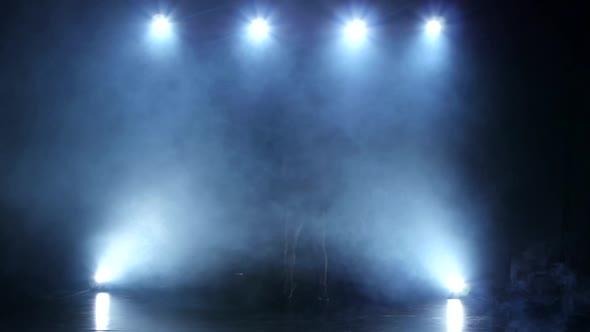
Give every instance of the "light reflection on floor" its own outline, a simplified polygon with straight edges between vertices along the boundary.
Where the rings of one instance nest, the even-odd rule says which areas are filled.
[[[307,313],[295,312],[267,312],[243,309],[215,308],[205,299],[198,300],[194,296],[178,294],[107,292],[86,292],[80,294],[53,300],[45,305],[37,304],[34,309],[9,316],[9,320],[0,318],[0,331],[140,331],[144,332],[159,331],[205,331],[226,332],[230,331],[249,332],[281,331],[288,332],[382,332],[386,331],[439,332],[494,331],[492,317],[478,314],[471,306],[471,302],[456,299],[450,300],[443,299],[427,304],[418,304],[410,306],[357,308],[353,310],[340,310],[334,307],[322,308]]]
[[[344,327],[351,331],[381,331],[388,326],[393,327],[401,331],[430,331],[465,332],[466,318],[464,305],[460,299],[450,299],[438,305],[431,306],[416,310],[416,315],[393,315],[377,316],[368,320],[357,321],[353,319],[346,321],[323,322],[321,327],[316,325],[312,319],[308,322],[298,321],[298,326],[292,326],[293,321],[276,317],[253,320],[245,325],[243,319],[240,324],[232,324],[231,316],[222,322],[214,322],[198,319],[196,314],[189,320],[163,307],[144,307],[136,302],[129,299],[117,299],[117,297],[105,292],[94,295],[94,320],[93,329],[97,331],[117,330],[126,331],[138,328],[147,331],[151,329],[158,330],[162,328],[173,331],[194,328],[207,330],[230,331],[265,331],[269,324],[276,328],[291,331],[297,331],[301,328],[308,331],[337,331]],[[120,304],[113,307],[113,301]],[[112,311],[124,311],[118,313]]]
[[[98,331],[104,331],[109,329],[110,313],[110,294],[102,292],[96,294],[95,299],[94,311],[95,313],[95,329]]]
[[[446,323],[447,327],[447,332],[463,332],[464,321],[465,317],[463,303],[458,299],[447,299]]]

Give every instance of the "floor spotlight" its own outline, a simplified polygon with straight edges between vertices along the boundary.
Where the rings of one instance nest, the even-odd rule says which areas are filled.
[[[111,281],[112,281],[112,274],[110,270],[104,267],[100,267],[97,271],[94,276],[94,280],[98,285],[102,285]]]
[[[468,286],[464,279],[459,276],[451,276],[447,282],[447,287],[450,292],[452,296],[457,296],[464,295],[467,290]]]

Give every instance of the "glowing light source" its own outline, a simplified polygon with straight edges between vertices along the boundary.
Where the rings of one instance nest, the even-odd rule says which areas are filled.
[[[153,17],[151,25],[151,34],[154,38],[159,39],[163,39],[167,38],[171,35],[172,31],[172,25],[170,21],[166,16],[161,14],[158,14]]]
[[[109,313],[110,307],[110,295],[107,293],[97,293],[95,299],[95,329],[98,331],[104,331],[109,329],[110,311]]]
[[[250,22],[250,24],[248,28],[249,37],[256,41],[259,41],[267,38],[270,32],[270,27],[268,23],[265,19],[261,18],[256,18]]]
[[[457,299],[448,299],[447,302],[446,323],[448,332],[459,332],[463,331],[464,321],[464,308],[461,300]]]
[[[443,28],[443,19],[439,17],[434,17],[430,19],[425,23],[425,33],[430,37],[435,37],[439,35],[442,32]]]
[[[459,276],[451,276],[448,281],[447,286],[450,292],[454,294],[459,294],[463,293],[466,289],[467,286],[464,280],[464,279]]]
[[[111,281],[112,279],[112,272],[108,269],[104,267],[100,267],[95,274],[94,279],[97,284],[103,284]]]
[[[364,41],[366,37],[367,31],[368,30],[366,24],[363,20],[359,19],[353,19],[346,24],[344,28],[344,32],[346,40],[351,44],[356,45]]]

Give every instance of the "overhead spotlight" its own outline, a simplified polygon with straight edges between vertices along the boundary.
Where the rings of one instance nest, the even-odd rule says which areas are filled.
[[[249,37],[256,41],[259,41],[267,38],[270,32],[270,27],[268,23],[265,19],[261,18],[256,18],[250,22],[250,24],[248,28]]]
[[[436,37],[437,36],[442,32],[444,25],[444,20],[440,17],[434,17],[430,19],[425,23],[425,32],[428,36],[432,37]]]
[[[163,39],[167,38],[171,35],[172,31],[172,25],[168,17],[161,14],[157,14],[152,18],[151,29],[151,34],[154,38],[159,39]]]
[[[367,31],[367,27],[365,21],[357,18],[350,21],[345,25],[344,29],[344,33],[346,38],[349,43],[354,44],[358,44],[362,42],[366,37]]]

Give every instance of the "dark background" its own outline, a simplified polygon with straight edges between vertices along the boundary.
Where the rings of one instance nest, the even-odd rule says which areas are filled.
[[[115,232],[123,221],[110,219],[112,208],[127,198],[153,208],[162,198],[173,211],[159,231],[167,234],[149,269],[135,276],[144,287],[192,287],[250,293],[255,298],[282,297],[284,224],[290,231],[305,219],[298,251],[297,277],[302,293],[317,288],[318,247],[324,233],[330,260],[328,282],[331,296],[358,294],[372,298],[395,297],[421,288],[408,268],[414,264],[405,251],[420,252],[420,244],[437,238],[428,229],[456,229],[468,252],[471,277],[506,281],[511,258],[534,243],[548,243],[580,273],[588,273],[590,223],[588,127],[586,120],[587,67],[580,52],[588,38],[578,24],[577,9],[564,4],[533,1],[367,2],[355,4],[332,1],[259,3],[222,1],[173,1],[166,3],[135,1],[30,1],[1,3],[0,38],[0,279],[15,288],[39,291],[85,286],[96,267],[96,237]],[[369,26],[378,33],[365,58],[351,60],[333,45],[339,14],[349,8],[361,8],[370,18]],[[419,37],[422,18],[437,11],[447,18],[444,61],[433,73],[426,64],[407,60],[410,56],[423,57],[424,49],[408,54]],[[277,39],[269,53],[259,54],[244,45],[240,25],[257,8],[268,8],[277,22]],[[148,21],[159,9],[172,13],[178,38],[174,54],[158,54],[143,41]],[[408,207],[425,192],[424,200],[441,197],[452,217],[447,221],[430,220],[416,227]],[[389,249],[402,253],[389,264],[378,256]],[[389,244],[385,232],[399,229],[399,246]]]

